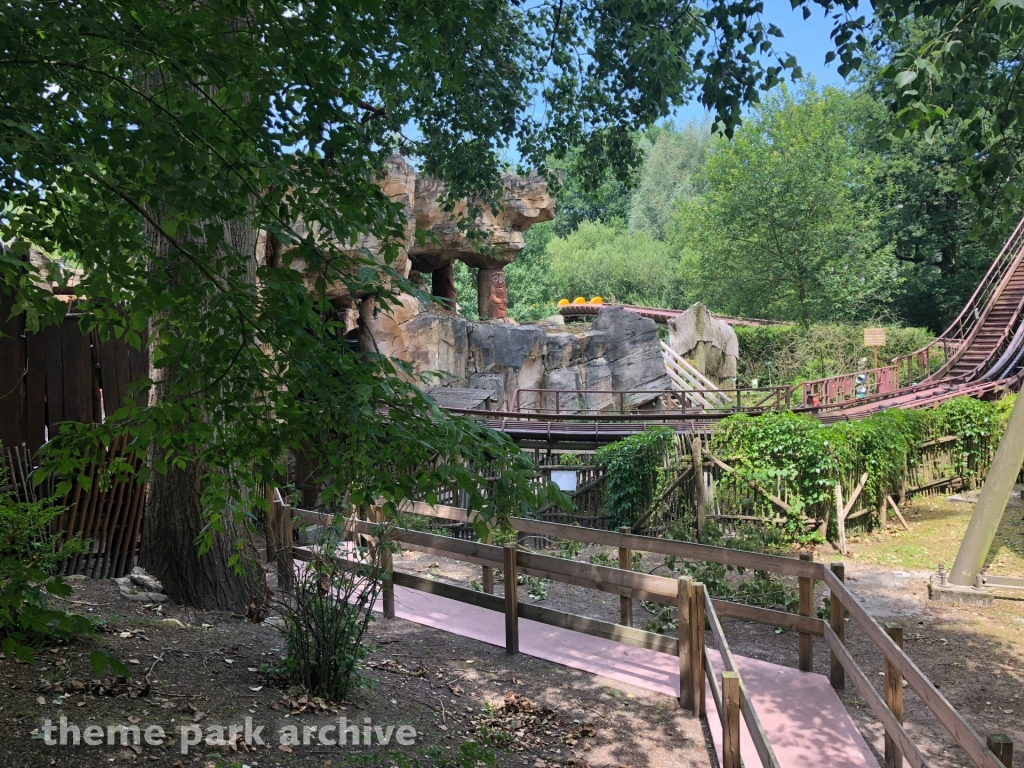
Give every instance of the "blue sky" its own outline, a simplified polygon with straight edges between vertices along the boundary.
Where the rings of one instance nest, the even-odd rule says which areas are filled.
[[[804,74],[814,76],[819,86],[843,87],[844,81],[836,70],[838,62],[825,65],[825,55],[833,48],[830,34],[834,23],[818,8],[809,19],[804,20],[800,9],[792,10],[789,0],[764,0],[764,22],[773,23],[782,30],[784,38],[774,40],[778,51],[794,55]],[[694,102],[677,111],[678,122],[685,122],[692,119],[700,119],[703,115],[703,108]],[[863,8],[859,13],[870,13],[870,8]]]

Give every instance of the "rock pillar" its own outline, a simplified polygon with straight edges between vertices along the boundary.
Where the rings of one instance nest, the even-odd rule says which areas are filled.
[[[432,294],[437,297],[447,300],[450,309],[454,309],[457,300],[456,293],[454,271],[452,262],[448,262],[432,272]]]
[[[481,320],[497,320],[506,318],[507,302],[507,291],[504,274],[502,268],[492,269],[486,269],[480,268],[478,272],[478,309]]]

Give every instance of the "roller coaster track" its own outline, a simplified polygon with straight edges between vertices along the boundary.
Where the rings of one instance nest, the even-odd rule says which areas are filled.
[[[606,443],[661,423],[686,432],[711,432],[720,419],[738,411],[761,413],[790,405],[794,411],[810,413],[824,422],[859,419],[888,408],[925,408],[958,396],[991,397],[1002,391],[1018,391],[1024,378],[1024,222],[1022,218],[958,317],[933,342],[909,355],[893,359],[889,365],[804,383],[798,386],[751,390],[729,390],[729,407],[689,408],[677,390],[666,394],[661,408],[614,413],[600,412],[525,412],[514,407],[508,412],[463,411],[486,419],[493,427],[524,443]],[[680,311],[622,305],[627,309],[665,324]],[[601,306],[590,304],[573,304],[559,309],[565,316],[596,314]],[[761,324],[770,322],[727,318],[735,324]]]

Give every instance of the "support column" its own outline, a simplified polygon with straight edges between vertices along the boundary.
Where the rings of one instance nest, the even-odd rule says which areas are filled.
[[[478,269],[478,309],[481,320],[495,320],[504,319],[507,314],[507,290],[503,268],[495,269]]]
[[[949,580],[952,584],[965,587],[973,586],[984,564],[1024,459],[1024,397],[1018,397],[992,463],[991,467],[951,571]]]
[[[432,272],[431,274],[432,284],[432,293],[435,297],[444,298],[449,305],[449,308],[454,309],[457,300],[456,293],[453,263],[449,262]]]

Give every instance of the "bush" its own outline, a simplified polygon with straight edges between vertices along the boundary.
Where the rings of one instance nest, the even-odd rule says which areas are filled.
[[[663,480],[662,471],[667,450],[674,442],[674,432],[666,427],[655,427],[600,448],[595,454],[595,463],[603,467],[605,475],[604,490],[604,513],[610,517],[609,528],[632,524],[654,500],[656,490]]]
[[[806,327],[794,325],[764,326],[735,326],[740,352],[738,378],[741,384],[747,384],[756,377],[762,385],[796,383],[859,370],[873,365],[873,351],[862,346],[864,327],[873,324],[854,325],[817,323]],[[887,365],[893,358],[908,354],[927,345],[934,338],[926,329],[887,326],[887,346],[879,350],[879,365]]]
[[[380,592],[387,562],[394,546],[389,540],[390,525],[379,525],[369,545],[352,547],[340,558],[337,553],[346,551],[343,526],[336,524],[327,527],[310,560],[297,570],[293,594],[284,608],[286,653],[279,672],[301,685],[311,695],[334,701],[341,701],[354,686],[360,684],[359,663],[366,653],[362,640],[369,623],[373,620],[372,608]]]
[[[58,568],[63,559],[88,551],[87,543],[76,538],[59,547],[57,537],[52,533],[51,524],[64,510],[52,498],[36,502],[20,502],[13,490],[0,491],[0,647],[6,657],[32,663],[36,650],[56,643],[95,637],[95,625],[86,617],[50,607],[49,596],[68,597],[72,590],[58,573]],[[94,650],[91,655],[92,669],[97,676],[109,665],[120,675],[131,675],[130,670],[102,650]],[[8,485],[6,472],[0,464],[0,488]]]

